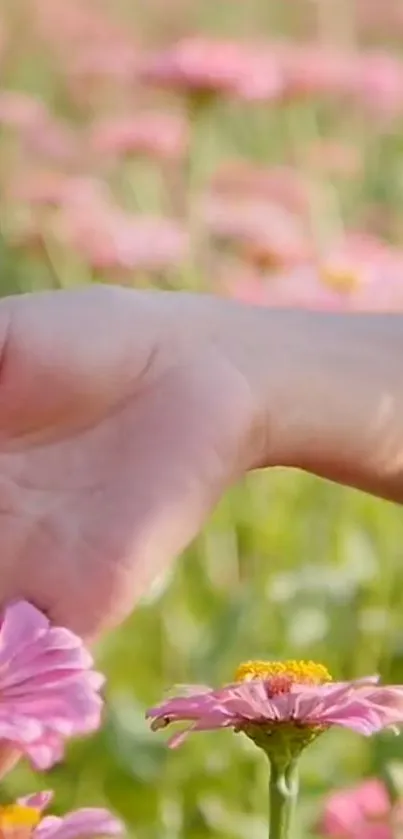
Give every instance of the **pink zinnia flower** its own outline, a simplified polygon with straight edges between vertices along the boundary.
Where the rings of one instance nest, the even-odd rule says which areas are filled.
[[[385,51],[363,53],[357,61],[357,70],[353,92],[357,102],[363,105],[378,116],[382,116],[391,118],[401,115],[403,111],[403,62]]]
[[[70,78],[77,83],[84,82],[96,81],[126,85],[134,83],[138,61],[135,45],[122,43],[118,38],[116,42],[110,37],[110,43],[90,44],[86,43],[82,50],[77,52],[69,64],[69,70]]]
[[[77,151],[74,134],[72,128],[53,117],[42,101],[26,93],[22,92],[3,90],[0,94],[0,126],[16,131],[20,140],[29,152],[49,159],[60,160],[71,160]]]
[[[189,239],[186,231],[177,221],[167,218],[130,215],[115,207],[99,205],[98,210],[93,206],[90,214],[86,206],[79,207],[73,205],[64,207],[52,230],[55,239],[70,248],[87,263],[96,270],[107,271],[166,273],[181,266],[188,256],[189,250]]]
[[[106,183],[89,176],[68,175],[55,169],[37,168],[28,168],[11,174],[5,192],[8,200],[29,205],[36,208],[43,207],[86,207],[88,212],[108,204],[109,198]]]
[[[286,270],[272,273],[253,270],[238,266],[230,266],[225,266],[225,272],[221,273],[219,279],[225,295],[248,304],[277,308],[298,307],[314,310],[337,311],[347,310],[350,302],[350,298],[348,292],[341,289],[333,288],[324,284],[320,279],[317,269],[311,265],[300,265],[291,270]]]
[[[338,839],[393,839],[395,828],[403,825],[403,808],[401,803],[397,803],[393,807],[384,784],[379,780],[374,778],[366,780],[358,785],[351,788],[339,790],[329,795],[325,802],[323,813],[318,823],[317,828],[321,835]]]
[[[170,739],[171,747],[179,746],[190,732],[226,728],[244,732],[266,751],[284,747],[284,735],[296,754],[322,732],[335,724],[367,736],[387,727],[391,727],[403,722],[403,686],[380,686],[376,676],[349,682],[332,682],[326,667],[312,662],[287,661],[283,662],[252,662],[240,666],[236,674],[236,681],[217,689],[201,686],[186,687],[181,695],[169,698],[148,711],[147,717],[152,719],[153,731],[176,722],[189,722],[188,727]]]
[[[239,200],[212,196],[205,204],[202,210],[207,228],[215,239],[233,245],[237,252],[256,266],[267,268],[283,268],[300,264],[308,260],[312,252],[312,248],[300,219],[276,203],[247,197]]]
[[[23,600],[6,607],[0,627],[0,771],[5,772],[22,754],[26,755],[37,769],[46,769],[62,758],[64,741],[69,737],[93,731],[100,725],[102,702],[99,692],[104,680],[102,676],[92,670],[92,659],[77,636],[66,628],[51,625],[48,619],[32,605]]]
[[[233,96],[249,100],[273,100],[282,95],[284,86],[283,72],[275,52],[265,47],[233,41],[226,41],[197,37],[189,37],[178,42],[168,49],[145,58],[140,73],[144,80],[153,84],[192,94],[217,94]]]
[[[288,98],[317,96],[321,97],[326,96],[344,97],[352,92],[356,80],[357,58],[357,53],[353,51],[346,51],[319,43],[305,44],[289,43],[288,47],[284,47],[283,56],[284,70],[286,78],[286,94]]]
[[[69,813],[63,817],[49,816],[42,817],[42,811],[48,806],[53,796],[52,792],[47,791],[37,793],[18,799],[17,803],[0,807],[0,834],[3,839],[77,839],[86,839],[92,837],[114,836],[122,833],[124,828],[121,822],[105,809],[97,808],[83,808]]]
[[[228,199],[244,200],[246,198],[253,200],[269,201],[271,205],[276,204],[288,211],[306,217],[311,205],[311,188],[308,179],[295,167],[283,165],[267,167],[254,164],[245,160],[239,159],[223,163],[213,177],[211,185],[214,192],[219,196]]]
[[[49,115],[47,119],[33,128],[23,139],[27,151],[47,161],[68,162],[72,162],[76,159],[78,147],[74,133],[71,127],[55,119]]]
[[[31,95],[21,91],[3,90],[0,93],[0,126],[10,128],[23,130],[36,128],[38,125],[42,125],[49,115],[43,102]]]
[[[356,311],[401,311],[403,306],[402,266],[403,262],[402,250],[395,249],[375,237],[357,232],[353,232],[346,235],[330,249],[315,270],[320,283],[344,297],[350,309]]]
[[[97,154],[116,156],[142,155],[169,160],[181,158],[187,149],[188,137],[187,123],[178,116],[172,114],[160,112],[147,112],[133,115],[110,117],[99,122],[92,127],[90,139],[90,149]]]
[[[350,233],[338,241],[325,253],[305,263],[271,273],[251,273],[244,268],[226,272],[221,278],[224,290],[228,295],[246,302],[273,307],[300,307],[320,310],[347,311],[377,311],[390,312],[403,310],[403,285],[401,280],[403,267],[403,252],[375,238],[364,234]]]

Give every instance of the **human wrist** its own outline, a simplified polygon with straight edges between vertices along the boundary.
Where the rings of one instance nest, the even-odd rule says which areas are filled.
[[[313,409],[311,388],[315,362],[309,343],[310,320],[304,312],[247,306],[230,309],[230,316],[233,320],[231,333],[233,358],[248,383],[252,397],[253,411],[253,445],[251,451],[251,468],[270,466],[299,466],[299,460],[310,438],[310,427]]]
[[[298,468],[340,483],[353,486],[380,496],[403,502],[403,314],[350,314],[255,307],[212,296],[182,294],[169,298],[172,303],[174,334],[186,335],[183,350],[188,355],[200,341],[201,348],[214,348],[210,363],[214,364],[217,350],[241,386],[244,403],[248,402],[247,417],[239,444],[239,472],[266,466],[284,466]]]
[[[244,313],[245,323],[242,341],[247,333],[245,367],[255,396],[256,410],[261,416],[266,432],[260,436],[261,451],[255,451],[259,466],[290,466],[394,500],[403,501],[403,319],[401,315],[364,314],[341,314],[295,310],[256,309],[251,307],[249,313]]]
[[[205,305],[203,322],[203,332],[207,332],[208,340],[219,346],[221,352],[241,375],[249,390],[251,407],[250,424],[249,469],[278,465],[296,465],[292,461],[296,457],[293,422],[297,407],[301,406],[301,397],[298,393],[301,372],[300,345],[305,344],[307,327],[304,323],[304,313],[250,306],[217,298],[206,297],[197,299],[198,309],[203,298]]]

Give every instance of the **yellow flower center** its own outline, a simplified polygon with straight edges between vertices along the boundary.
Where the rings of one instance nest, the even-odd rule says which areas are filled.
[[[324,665],[312,661],[296,660],[287,660],[282,662],[268,661],[249,661],[241,664],[237,669],[235,676],[236,682],[249,681],[255,679],[260,679],[268,681],[271,695],[289,692],[292,684],[317,685],[332,681],[332,677]]]
[[[328,287],[336,291],[342,292],[352,292],[360,285],[360,279],[356,270],[352,267],[338,267],[329,265],[322,268],[320,274],[322,282]]]
[[[0,806],[0,837],[6,839],[10,837],[29,837],[34,829],[39,823],[41,816],[40,811],[34,808],[16,804]]]

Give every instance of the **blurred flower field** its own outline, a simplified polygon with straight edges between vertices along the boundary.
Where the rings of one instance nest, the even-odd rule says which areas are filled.
[[[129,286],[201,290],[259,305],[312,307],[330,310],[403,311],[403,5],[399,0],[103,0],[2,0],[0,7],[0,294],[71,286],[92,282],[120,283]],[[403,514],[397,507],[302,475],[278,472],[252,475],[223,501],[208,527],[168,576],[158,580],[127,623],[99,645],[97,665],[108,675],[108,720],[101,733],[70,748],[67,762],[50,773],[60,811],[86,805],[111,807],[126,823],[135,839],[260,839],[266,836],[266,766],[247,738],[224,732],[193,736],[177,753],[167,751],[164,735],[151,734],[143,714],[173,682],[229,682],[240,660],[255,658],[311,658],[323,662],[338,680],[379,672],[389,681],[403,683]],[[295,839],[315,837],[328,793],[378,776],[403,799],[403,739],[384,734],[369,741],[334,728],[314,744],[302,759],[302,796]],[[24,767],[8,778],[4,790],[11,795],[44,786]],[[388,829],[373,839],[393,839]]]

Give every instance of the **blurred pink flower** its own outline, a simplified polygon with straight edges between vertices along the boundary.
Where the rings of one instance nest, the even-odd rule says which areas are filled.
[[[294,266],[306,262],[312,254],[312,248],[302,223],[295,215],[273,202],[245,198],[231,199],[214,196],[206,201],[202,213],[203,219],[212,236],[219,241],[231,243],[245,259],[260,267],[275,269]]]
[[[402,113],[403,91],[403,62],[386,51],[362,50],[345,50],[326,44],[315,43],[307,44],[290,43],[287,47],[284,43],[282,54],[282,65],[285,78],[286,98],[306,96],[328,96],[345,99],[373,110],[381,115],[392,116]]]
[[[43,207],[78,206],[85,206],[89,209],[98,208],[102,205],[106,206],[109,200],[108,190],[105,182],[89,176],[68,175],[59,170],[31,168],[26,170],[21,170],[11,175],[5,189],[5,194],[8,200],[25,204],[37,208]]]
[[[403,686],[381,686],[377,677],[370,677],[348,682],[333,682],[325,667],[311,662],[249,662],[240,666],[236,675],[237,681],[218,689],[195,685],[184,688],[179,695],[167,699],[147,712],[147,717],[152,720],[151,727],[156,730],[177,722],[189,722],[188,727],[170,739],[171,748],[181,744],[188,734],[195,731],[229,728],[246,733],[257,742],[266,736],[273,737],[279,724],[291,734],[297,729],[302,737],[307,736],[306,744],[315,736],[333,725],[344,727],[368,736],[388,727],[403,723]]]
[[[25,148],[31,153],[49,162],[53,161],[66,163],[71,162],[77,158],[78,146],[73,129],[69,126],[54,119],[49,114],[49,117],[36,125],[25,137]]]
[[[395,117],[403,114],[403,62],[386,51],[362,53],[358,61],[353,88],[354,98],[371,112],[383,117]]]
[[[71,0],[67,3],[62,0],[32,0],[32,17],[35,32],[41,41],[55,58],[65,86],[70,96],[77,105],[87,107],[94,105],[94,99],[104,106],[106,92],[112,92],[114,98],[133,85],[136,77],[137,65],[137,51],[134,34],[129,31],[125,25],[119,25],[116,15],[110,13],[104,4],[89,2],[82,0]]]
[[[14,804],[0,806],[0,832],[3,839],[86,839],[92,837],[116,836],[124,832],[124,825],[107,810],[99,808],[83,808],[69,813],[62,817],[50,816],[42,817],[42,812],[50,804],[54,793],[47,791],[37,793],[21,798]]]
[[[43,102],[28,93],[2,90],[0,94],[0,126],[13,129],[28,151],[45,157],[49,160],[64,160],[72,158],[76,151],[76,147],[74,133],[71,127],[57,120],[51,115]]]
[[[278,204],[290,212],[306,216],[310,206],[310,185],[308,179],[296,168],[285,165],[281,166],[263,167],[241,159],[225,162],[215,174],[211,184],[212,190],[219,195],[234,198],[246,197],[253,199],[267,200],[274,204]]]
[[[157,273],[165,273],[178,268],[188,256],[189,246],[188,234],[179,223],[167,218],[140,216],[133,216],[113,207],[100,206],[89,214],[86,207],[71,206],[63,209],[53,229],[54,235],[60,242],[74,251],[95,270],[106,271],[118,270]]]
[[[334,839],[393,839],[396,827],[403,827],[403,805],[398,803],[393,808],[384,785],[379,779],[369,779],[354,787],[340,790],[329,795],[325,802],[323,812],[317,826],[318,832],[325,837],[334,837]]]
[[[3,772],[8,770],[11,762],[24,753],[37,769],[46,769],[62,757],[64,740],[69,737],[94,731],[100,724],[102,702],[99,691],[103,684],[103,677],[92,670],[92,659],[79,638],[67,629],[51,625],[48,619],[32,605],[21,600],[6,607],[0,627],[0,736],[2,767]]]
[[[56,49],[60,58],[70,56],[74,63],[79,56],[84,57],[86,53],[91,56],[97,55],[100,61],[103,50],[106,61],[110,52],[115,55],[120,48],[123,64],[126,60],[128,55],[132,56],[134,47],[134,37],[133,33],[128,32],[126,27],[119,24],[116,16],[109,14],[107,8],[99,3],[89,2],[82,0],[69,0],[69,4],[61,0],[53,0],[50,5],[47,0],[31,0],[32,14],[35,30],[48,47]]]
[[[43,124],[48,115],[47,109],[42,101],[29,94],[20,91],[2,90],[0,93],[0,126],[9,127],[15,129],[31,129]]]
[[[146,56],[140,69],[140,75],[146,81],[155,85],[195,94],[219,94],[254,100],[275,100],[282,95],[284,84],[283,74],[275,52],[266,47],[234,41],[227,41],[204,38],[200,36],[181,40],[166,50]]]
[[[286,82],[286,96],[290,98],[310,96],[332,96],[343,97],[351,92],[354,88],[357,63],[357,53],[353,51],[345,51],[327,44],[314,43],[302,44],[291,42],[284,46],[282,58]]]
[[[123,84],[132,84],[136,78],[138,65],[138,56],[134,46],[130,44],[123,44],[118,40],[115,44],[111,39],[111,43],[97,46],[93,44],[78,52],[68,63],[69,76],[75,85],[80,82],[102,80]]]
[[[227,270],[220,280],[224,293],[237,299],[257,305],[277,307],[300,307],[320,310],[381,311],[403,311],[403,252],[367,235],[350,233],[330,247],[325,254],[288,270],[280,270],[271,274],[250,273],[245,269]]]
[[[224,294],[232,298],[251,305],[258,305],[276,308],[305,308],[313,310],[336,311],[347,310],[349,302],[347,293],[333,289],[324,285],[320,280],[318,272],[312,265],[303,266],[290,270],[276,273],[267,273],[248,270],[244,267],[235,269],[230,267],[219,273],[218,280]]]
[[[319,280],[326,286],[347,296],[349,308],[355,311],[403,311],[403,251],[393,248],[386,243],[372,236],[351,232],[334,245],[322,259],[318,267]]]
[[[111,117],[105,119],[92,127],[89,143],[91,149],[95,154],[108,155],[119,157],[129,155],[143,155],[156,158],[169,159],[181,158],[186,151],[188,140],[188,131],[186,122],[181,118],[170,113],[156,112],[146,112],[129,116]]]

